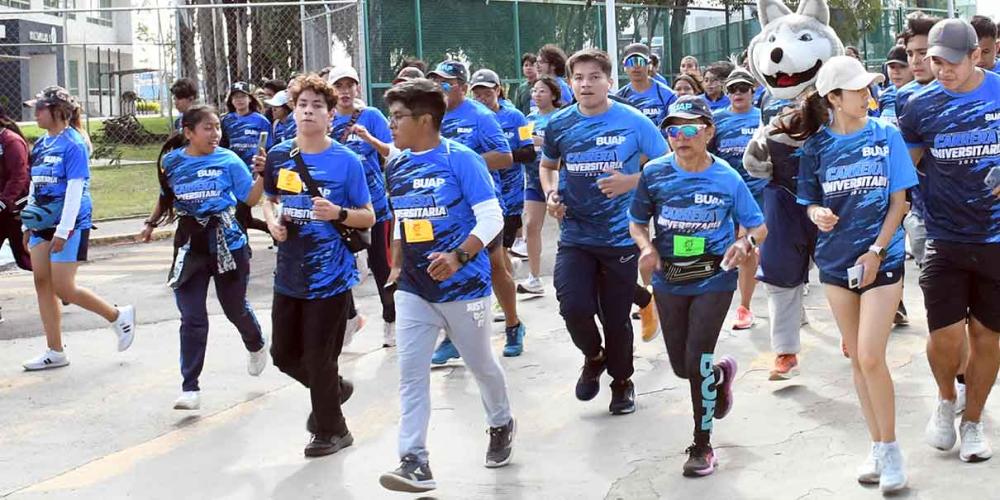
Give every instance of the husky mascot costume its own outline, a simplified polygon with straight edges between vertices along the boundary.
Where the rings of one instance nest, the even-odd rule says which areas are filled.
[[[773,133],[783,110],[800,106],[807,92],[813,89],[819,68],[830,58],[844,53],[844,47],[829,23],[830,13],[826,0],[802,0],[794,13],[780,0],[757,0],[761,33],[751,40],[748,50],[749,68],[757,80],[765,85],[767,91],[761,104],[763,125],[748,145],[744,157],[744,165],[752,176],[771,180],[764,190],[764,212],[769,235],[760,250],[760,266],[756,278],[765,284],[768,294],[772,348],[776,355],[796,355],[800,350],[800,327],[804,324],[803,293],[815,245],[817,229],[806,214],[806,208],[796,203],[796,193],[799,162],[796,153],[802,142],[793,140],[783,134]],[[771,379],[782,379],[792,374],[774,370]]]

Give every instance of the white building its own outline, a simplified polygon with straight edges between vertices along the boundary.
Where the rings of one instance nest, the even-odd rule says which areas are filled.
[[[63,12],[68,9],[123,7],[129,5],[128,0],[0,0],[0,105],[12,116],[32,119],[31,111],[19,109],[21,104],[46,86],[57,84],[65,87],[85,104],[85,111],[92,116],[111,116],[120,111],[119,93],[133,89],[132,76],[123,76],[119,90],[119,78],[108,73],[131,69],[133,65],[133,24],[131,11],[117,11]]]

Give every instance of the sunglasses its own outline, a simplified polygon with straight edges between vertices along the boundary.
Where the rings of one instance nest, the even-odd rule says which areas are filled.
[[[678,125],[668,126],[666,129],[667,135],[671,138],[677,138],[682,135],[688,139],[694,138],[696,136],[703,130],[707,128],[707,125],[703,124],[687,124],[685,125]]]
[[[749,85],[745,84],[734,84],[727,88],[730,93],[747,93],[751,92],[753,88]]]
[[[644,57],[640,55],[634,55],[627,57],[624,61],[624,67],[644,67],[648,65],[648,60]]]

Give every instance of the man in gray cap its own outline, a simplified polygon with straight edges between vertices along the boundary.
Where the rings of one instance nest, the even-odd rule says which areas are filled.
[[[936,24],[928,33],[930,67],[937,81],[916,92],[900,110],[899,124],[914,163],[919,165],[927,177],[922,189],[926,204],[925,217],[928,241],[920,282],[923,291],[929,329],[928,358],[939,389],[939,404],[926,426],[925,439],[935,449],[950,450],[961,435],[960,458],[968,463],[987,460],[993,455],[982,421],[983,408],[996,378],[1000,355],[1000,307],[1000,231],[1000,180],[1000,147],[997,140],[996,120],[1000,119],[1000,75],[975,67],[980,54],[976,32],[966,20],[948,19]],[[958,434],[955,429],[956,399],[955,377],[962,365],[961,349],[966,337],[969,343],[969,359],[965,374],[967,401]]]

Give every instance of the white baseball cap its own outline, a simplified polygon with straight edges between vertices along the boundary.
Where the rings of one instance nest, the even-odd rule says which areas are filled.
[[[288,104],[289,100],[289,96],[287,90],[282,90],[277,93],[270,99],[265,101],[265,104],[272,107],[279,107]]]
[[[348,78],[359,84],[360,84],[360,79],[357,72],[353,67],[344,65],[345,66],[338,66],[333,68],[328,75],[327,79],[328,83],[333,84],[344,78]]]
[[[885,77],[881,74],[868,72],[861,62],[851,56],[836,56],[829,59],[820,69],[817,76],[816,88],[820,96],[824,97],[834,90],[858,90],[869,87],[874,83],[884,83]]]

